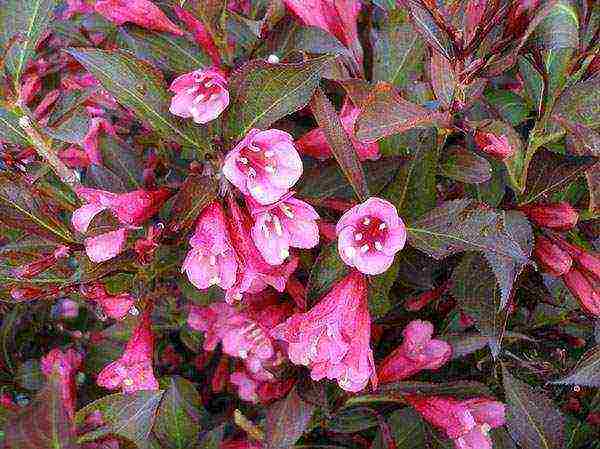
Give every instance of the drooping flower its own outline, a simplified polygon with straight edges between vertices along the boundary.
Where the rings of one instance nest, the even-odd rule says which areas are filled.
[[[230,195],[228,199],[229,213],[228,222],[231,239],[238,258],[238,269],[235,285],[226,291],[226,300],[230,302],[241,299],[243,293],[259,293],[269,285],[280,292],[284,291],[289,277],[296,269],[298,262],[297,257],[291,257],[283,264],[276,266],[267,263],[256,246],[251,236],[251,229],[252,223],[250,217],[242,211],[236,201]]]
[[[366,274],[376,275],[385,272],[392,264],[396,253],[404,247],[407,235],[405,225],[398,215],[395,207],[387,201],[376,197],[372,197],[363,203],[353,207],[344,214],[337,223],[336,230],[338,237],[338,251],[345,263]]]
[[[116,295],[112,295],[108,293],[104,285],[100,283],[93,283],[91,284],[82,284],[80,288],[80,292],[84,297],[97,303],[108,317],[119,320],[124,318],[132,309],[136,299],[130,294],[126,292],[120,293]]]
[[[358,36],[357,20],[362,6],[360,0],[283,0],[287,7],[294,12],[305,25],[318,27],[332,34],[351,50],[358,65],[362,64],[363,56],[363,52]]]
[[[502,403],[485,398],[478,398],[462,401],[449,397],[419,396],[408,396],[404,398],[431,424],[445,431],[447,437],[453,440],[457,449],[492,449],[492,442],[488,432],[492,429],[504,425],[505,419],[505,407]]]
[[[562,279],[565,284],[578,301],[583,309],[587,312],[596,316],[600,316],[600,279],[595,279],[587,273],[573,266],[570,271],[562,276]]]
[[[257,202],[263,205],[271,204],[279,200],[299,179],[303,171],[302,161],[294,145],[292,136],[285,132],[274,129],[263,131],[252,129],[226,156],[223,168],[223,172],[226,178],[240,190],[243,194],[252,196]]]
[[[102,387],[113,390],[119,388],[125,393],[131,393],[142,390],[156,390],[159,386],[153,372],[152,360],[153,358],[154,336],[151,329],[151,309],[147,308],[141,316],[140,320],[125,348],[123,355],[117,360],[107,365],[98,375],[97,384]]]
[[[504,135],[497,136],[495,133],[485,132],[479,130],[475,132],[474,139],[479,149],[483,152],[495,158],[502,160],[512,157],[515,153],[515,149],[510,144],[507,137]]]
[[[384,383],[402,380],[407,378],[425,369],[430,370],[438,369],[450,359],[452,352],[451,346],[446,342],[432,338],[434,328],[432,324],[428,322],[419,320],[415,320],[408,324],[403,333],[404,339],[401,345],[388,356],[384,359],[378,371],[378,377],[380,382]]]
[[[547,237],[541,235],[536,238],[536,243],[533,252],[537,262],[543,270],[553,276],[558,277],[566,273],[571,269],[573,262],[571,256],[558,245],[554,243]]]
[[[576,265],[588,273],[594,278],[600,281],[600,257],[595,255],[581,247],[569,243],[563,238],[559,236],[553,236],[553,240],[560,248],[568,253],[571,257]]]
[[[312,380],[320,380],[324,378],[337,380],[339,386],[347,391],[356,392],[364,389],[370,379],[375,386],[377,382],[372,351],[370,347],[371,321],[367,301],[367,283],[365,277],[354,270],[336,284],[328,294],[306,313],[296,313],[272,331],[272,335],[288,343],[288,355],[293,364],[310,367]]]
[[[103,16],[107,19],[119,25],[129,22],[150,30],[169,32],[179,36],[184,34],[151,0],[98,0],[95,5],[95,11]]]
[[[218,285],[225,290],[230,288],[235,284],[238,267],[237,257],[232,245],[224,213],[220,202],[214,201],[204,209],[198,220],[194,234],[190,240],[191,249],[188,253],[181,270],[186,272],[190,282],[200,289],[205,289],[213,285]]]
[[[112,259],[122,252],[127,238],[127,230],[124,228],[120,228],[116,230],[107,232],[94,237],[89,237],[84,240],[85,249],[89,259],[96,263],[100,263]]]
[[[274,265],[281,265],[289,256],[289,247],[309,249],[317,245],[319,240],[319,231],[317,223],[319,216],[313,207],[304,202],[293,197],[294,192],[288,192],[278,202],[268,206],[261,206],[251,200],[247,201],[255,221],[251,231],[252,237],[257,248],[268,263]]]
[[[40,363],[41,370],[45,376],[50,376],[54,373],[58,374],[59,378],[61,394],[62,399],[68,414],[72,418],[75,412],[76,399],[75,376],[81,366],[83,359],[82,355],[73,349],[69,349],[64,352],[57,348],[52,350],[47,354],[41,358]]]
[[[360,160],[375,160],[380,159],[379,146],[376,142],[372,143],[363,143],[356,138],[354,132],[354,127],[361,110],[353,104],[347,96],[340,112],[340,119],[343,127],[350,137],[357,154]],[[327,159],[332,157],[332,151],[322,128],[316,128],[305,134],[296,141],[297,148],[303,153],[322,160]]]
[[[180,117],[187,118],[193,117],[194,122],[200,124],[205,124],[215,119],[226,109],[229,104],[229,93],[227,89],[227,80],[224,74],[216,67],[213,67],[184,74],[176,78],[172,83],[169,90],[175,94],[171,101],[170,112]]]
[[[546,204],[536,203],[524,205],[519,208],[522,212],[526,214],[528,218],[538,226],[558,231],[565,231],[573,228],[577,223],[579,219],[579,215],[575,209],[567,202],[560,202],[556,203],[550,203]]]

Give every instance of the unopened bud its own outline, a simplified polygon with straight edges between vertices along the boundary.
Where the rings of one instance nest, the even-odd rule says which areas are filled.
[[[577,299],[584,310],[589,313],[600,317],[600,294],[597,288],[585,274],[574,267],[568,273],[563,276],[563,280],[566,286]]]
[[[570,271],[573,261],[570,255],[547,237],[543,236],[539,236],[536,240],[536,244],[533,253],[542,270],[553,276],[558,277],[563,275]]]
[[[530,204],[522,206],[520,210],[525,213],[532,222],[539,226],[558,231],[563,231],[571,229],[577,224],[579,217],[578,213],[568,202],[558,202],[560,203],[536,204]]]
[[[509,158],[514,155],[515,149],[510,144],[507,137],[503,135],[498,136],[492,133],[476,130],[474,138],[479,150],[497,159],[502,160]]]

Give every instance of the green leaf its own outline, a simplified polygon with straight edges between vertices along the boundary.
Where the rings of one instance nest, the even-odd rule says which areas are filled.
[[[567,48],[579,48],[579,20],[577,10],[569,0],[559,0],[552,8],[546,17],[542,20],[533,33],[532,38],[537,48],[541,50],[555,50]]]
[[[404,4],[406,5],[416,29],[430,46],[442,55],[449,59],[453,52],[450,40],[446,34],[436,23],[431,14],[423,5],[423,3],[417,0],[407,0]]]
[[[122,393],[105,396],[80,409],[76,415],[76,424],[81,425],[89,414],[99,410],[102,414],[104,424],[99,428],[80,436],[80,442],[89,442],[110,435],[120,436],[134,443],[140,449],[147,448],[149,438],[156,419],[156,415],[164,390],[155,391],[139,391],[127,395]]]
[[[268,408],[266,414],[265,437],[264,445],[269,449],[286,449],[291,448],[306,430],[314,412],[315,406],[302,400],[294,387],[286,397],[276,402]]]
[[[400,266],[400,261],[396,260],[392,266],[384,273],[376,276],[372,276],[369,280],[369,292],[368,296],[369,310],[371,317],[375,319],[385,315],[393,306],[389,296],[392,288],[397,278]]]
[[[502,89],[487,89],[484,94],[486,99],[498,113],[502,119],[511,125],[516,126],[528,118],[529,114],[529,110],[523,98],[514,92]]]
[[[145,122],[155,131],[164,137],[188,147],[193,147],[203,152],[210,151],[209,145],[200,133],[201,128],[190,123],[177,118],[169,112],[170,96],[166,89],[164,80],[161,73],[149,63],[141,60],[122,50],[103,50],[92,48],[71,48],[66,51],[83,65],[87,70],[97,78],[105,89],[109,92],[124,106],[133,110],[140,119]]]
[[[271,64],[263,60],[251,61],[235,72],[230,79],[229,86],[231,101],[226,117],[225,128],[225,137],[231,141],[237,141],[247,134],[252,128],[266,129],[274,122],[306,106],[318,85],[323,71],[334,59],[329,56],[323,56],[300,63],[288,64]]]
[[[124,184],[126,192],[141,188],[143,184],[143,176],[144,164],[142,158],[133,147],[124,142],[120,142],[116,139],[110,136],[102,136],[100,140],[99,148],[102,156],[103,167],[109,170]],[[113,188],[109,191],[117,192]]]
[[[336,241],[322,247],[320,254],[314,264],[309,277],[307,288],[307,298],[311,304],[317,301],[326,293],[330,290],[332,286],[349,272],[349,267],[343,261],[339,255]]]
[[[75,428],[69,417],[62,398],[62,391],[61,382],[58,375],[54,374],[50,377],[46,386],[37,396],[28,407],[9,420],[5,428],[5,445],[11,449],[79,449],[80,445],[76,443]]]
[[[384,137],[400,133],[415,128],[442,126],[448,121],[448,113],[433,112],[423,107],[403,99],[389,83],[377,83],[365,104],[356,122],[356,137],[360,140],[366,142],[376,141]]]
[[[386,420],[390,427],[393,439],[397,449],[426,449],[425,427],[424,422],[418,413],[411,408],[403,408],[392,413]],[[386,449],[387,446],[382,441],[381,431],[380,430],[375,438],[372,449]]]
[[[8,109],[0,106],[0,141],[7,142],[18,145],[28,145],[28,137],[24,132],[18,122],[19,118],[15,113]]]
[[[40,39],[49,26],[53,11],[56,5],[56,0],[8,0],[2,7],[1,15],[2,19],[2,44],[7,48],[7,52],[4,56],[4,67],[12,77],[17,91],[20,91],[20,81],[29,61],[33,58],[35,51]]]
[[[404,10],[397,9],[390,12],[389,16],[383,22],[379,31],[373,30],[372,44],[374,53],[373,68],[373,81],[386,81],[398,88],[408,85],[410,72],[416,72],[425,52],[425,44],[408,19]]]
[[[488,160],[462,147],[454,146],[447,149],[444,154],[445,160],[440,166],[441,175],[460,182],[478,184],[484,183],[490,180],[492,176],[492,168]]]
[[[516,442],[524,449],[562,449],[564,441],[564,418],[558,409],[544,393],[513,377],[505,367],[503,367],[503,381],[507,404],[506,417],[506,428]]]
[[[345,433],[353,433],[362,431],[377,426],[378,422],[377,415],[372,408],[365,407],[355,407],[343,409],[335,415],[327,425],[327,429],[334,432]]]
[[[570,121],[587,126],[593,129],[600,127],[600,77],[596,76],[567,88],[558,99],[552,113],[568,118]]]
[[[364,171],[350,137],[345,130],[338,115],[333,106],[319,87],[316,91],[311,103],[311,108],[319,127],[323,130],[332,152],[342,171],[354,189],[358,198],[362,201],[366,200],[369,196],[369,192],[365,177]]]
[[[452,66],[449,60],[445,57],[436,52],[432,52],[430,60],[430,77],[432,86],[436,97],[441,103],[444,109],[449,109],[453,102],[458,82]]]
[[[184,378],[176,376],[169,379],[169,387],[165,392],[159,408],[153,431],[164,449],[186,449],[192,447],[199,437],[201,415],[205,414],[200,402],[200,397],[193,384]]]
[[[554,382],[555,384],[572,385],[578,385],[594,387],[600,387],[600,346],[596,346],[583,354],[583,355],[568,375]]]

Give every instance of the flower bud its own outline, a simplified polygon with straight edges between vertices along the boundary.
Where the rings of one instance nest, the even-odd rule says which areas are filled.
[[[575,263],[581,268],[593,276],[593,278],[600,281],[600,259],[599,257],[588,252],[584,249],[578,246],[569,243],[558,236],[555,240],[558,245],[571,256]]]
[[[574,267],[568,273],[563,276],[563,280],[566,286],[577,299],[584,310],[589,313],[600,317],[600,294],[597,287],[590,280],[586,275]]]
[[[498,136],[492,133],[477,130],[474,135],[475,141],[479,150],[497,159],[502,160],[512,157],[516,151],[514,149],[510,144],[507,137],[503,135]]]
[[[525,213],[532,222],[539,226],[558,231],[563,231],[571,229],[578,223],[579,215],[575,209],[567,202],[561,202],[557,203],[539,204],[540,203],[524,205],[519,209]]]
[[[558,277],[564,275],[571,269],[573,261],[570,255],[547,237],[543,236],[539,236],[536,240],[536,244],[533,253],[542,270],[553,276]]]

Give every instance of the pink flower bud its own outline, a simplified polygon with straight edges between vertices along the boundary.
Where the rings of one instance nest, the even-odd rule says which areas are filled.
[[[285,132],[274,129],[263,131],[252,129],[236,147],[228,153],[225,159],[223,170],[224,176],[245,195],[249,195],[260,204],[269,205],[279,200],[298,180],[302,174],[303,170],[302,162],[296,149],[291,135]]]
[[[108,317],[119,320],[124,318],[131,309],[135,302],[135,298],[128,293],[122,293],[115,295],[109,294],[104,286],[98,282],[90,285],[81,285],[80,290],[81,294],[87,299],[94,301],[99,305]]]
[[[175,94],[171,101],[170,112],[175,115],[185,118],[193,118],[194,122],[201,124],[207,123],[217,118],[227,107],[230,101],[226,78],[222,71],[215,67],[212,67],[207,69],[199,70],[182,75],[176,78],[172,83],[169,90]]]
[[[172,22],[168,18],[151,0],[98,0],[95,5],[95,10],[109,20],[119,25],[129,22],[150,30],[169,32],[178,35],[183,35],[183,32]]]
[[[542,270],[553,276],[558,277],[568,272],[571,268],[573,261],[571,256],[548,238],[544,236],[537,236],[536,243],[533,253]]]
[[[62,400],[69,415],[72,419],[75,412],[76,393],[75,386],[75,375],[81,366],[83,359],[81,354],[72,349],[63,352],[59,349],[53,349],[40,360],[41,364],[41,369],[44,375],[49,376],[56,372],[59,378]]]
[[[337,223],[336,230],[338,237],[338,252],[346,264],[357,269],[363,273],[373,275],[385,272],[392,264],[396,253],[404,247],[407,235],[405,225],[398,215],[395,207],[388,201],[371,196],[367,201],[352,208],[345,213]]]
[[[502,135],[498,136],[492,133],[476,130],[474,137],[475,141],[479,149],[483,152],[495,158],[502,160],[509,158],[514,155],[515,149],[510,144],[506,136]]]
[[[539,226],[558,231],[563,231],[571,229],[578,223],[579,215],[575,209],[567,202],[553,203],[543,204],[539,203],[529,204],[520,207],[519,209],[527,215],[532,222]]]
[[[431,370],[437,369],[447,363],[451,356],[452,352],[451,346],[446,342],[440,340],[432,339],[433,329],[433,325],[427,321],[414,320],[403,330],[404,342],[395,350],[382,362],[378,371],[378,377],[381,383],[385,383],[397,381],[405,379],[415,374],[424,369]]]
[[[214,65],[217,66],[221,65],[221,61],[219,49],[215,43],[213,38],[206,28],[203,23],[192,14],[180,6],[174,6],[174,10],[177,16],[193,34],[195,40],[200,46],[210,57]]]
[[[595,280],[600,280],[600,258],[580,247],[567,242],[561,237],[557,236],[555,239],[556,243],[569,253],[579,267],[590,274]]]
[[[573,268],[561,278],[567,287],[576,298],[584,310],[589,313],[596,316],[600,316],[600,289],[599,287],[600,281],[596,281],[590,280],[586,274],[576,268]]]

